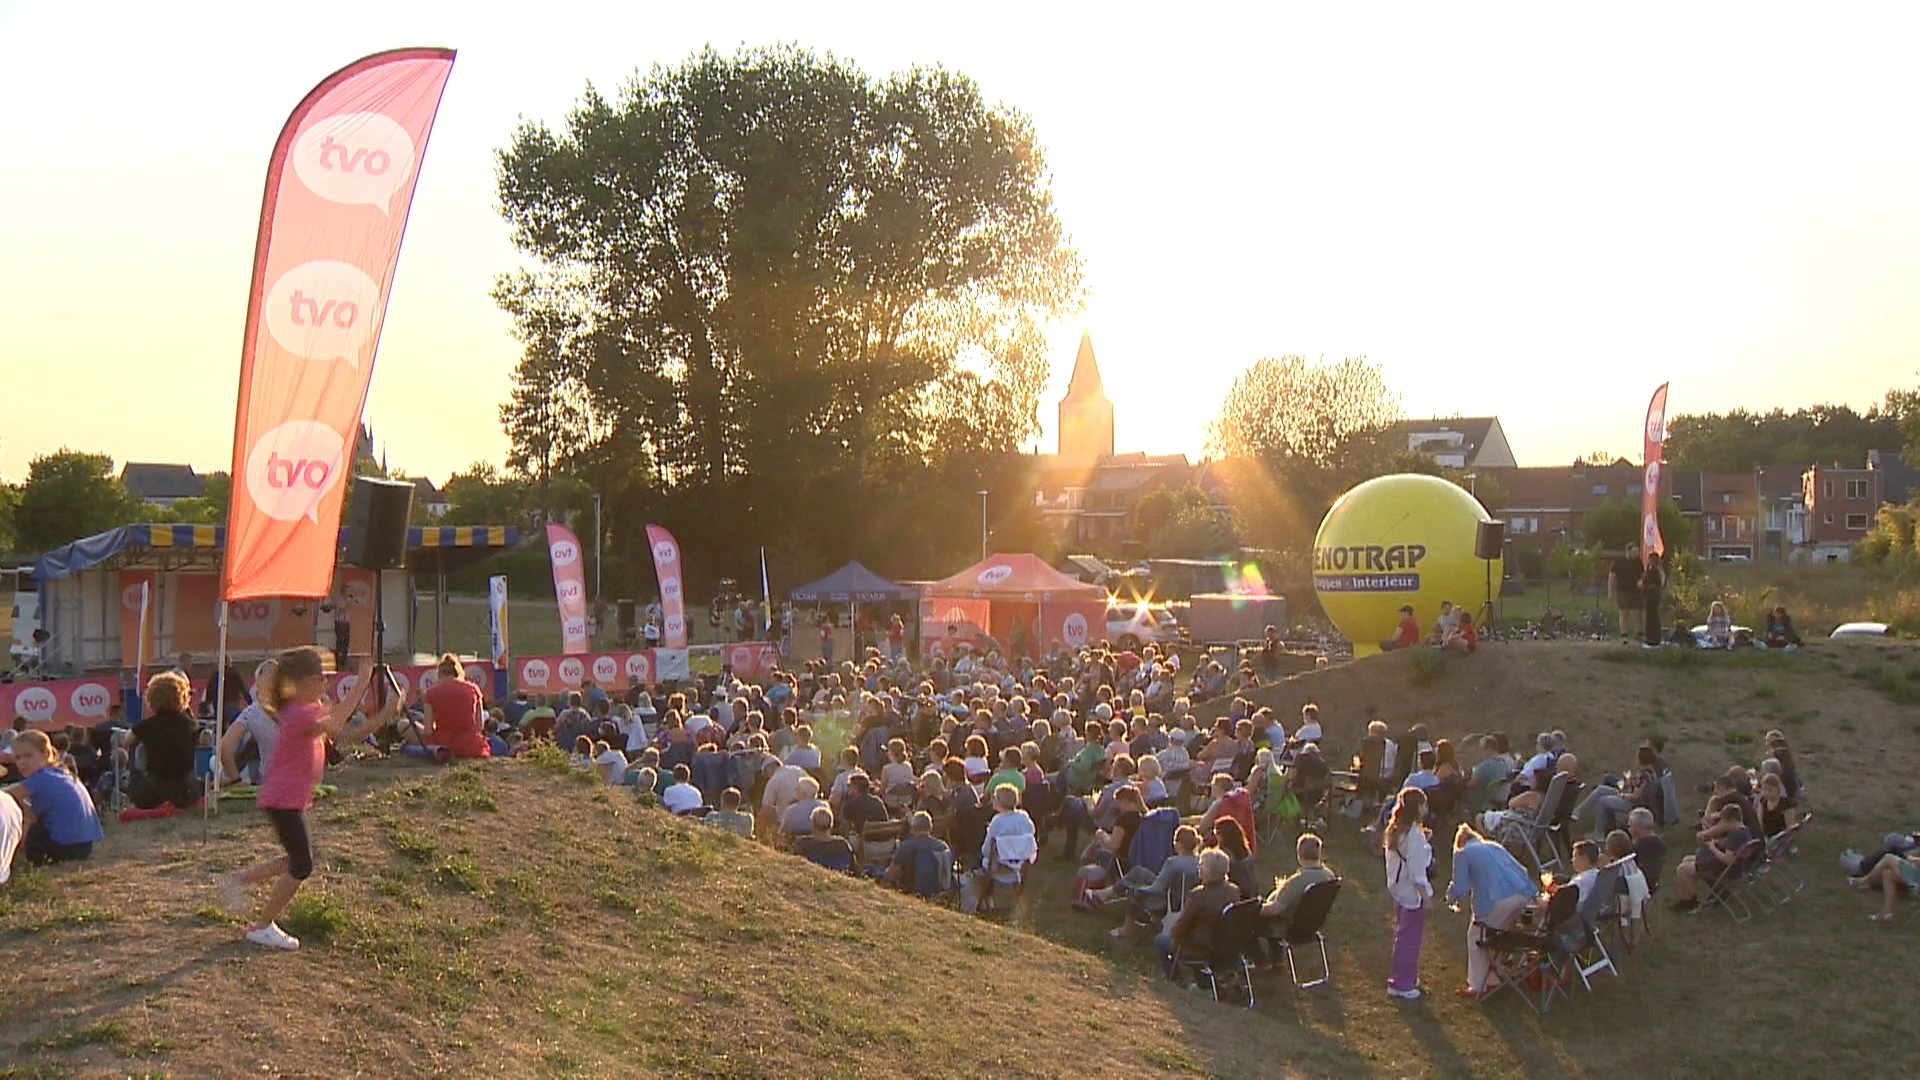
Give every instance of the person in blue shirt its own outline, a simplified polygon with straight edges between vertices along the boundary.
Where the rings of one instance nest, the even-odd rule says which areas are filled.
[[[1491,965],[1489,955],[1479,944],[1480,931],[1476,922],[1500,931],[1511,928],[1537,893],[1536,883],[1524,867],[1504,847],[1483,838],[1468,825],[1462,823],[1455,836],[1451,881],[1445,899],[1455,905],[1471,894],[1473,915],[1468,931],[1468,984],[1456,992],[1462,997],[1477,997],[1485,993]]]
[[[12,749],[22,781],[4,792],[20,804],[27,825],[19,852],[29,863],[40,864],[84,860],[91,855],[93,844],[104,836],[90,795],[66,767],[56,761],[51,742],[42,731],[26,731],[17,736]]]

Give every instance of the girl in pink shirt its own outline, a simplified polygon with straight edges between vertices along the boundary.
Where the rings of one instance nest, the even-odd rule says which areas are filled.
[[[240,872],[224,875],[220,881],[227,910],[237,916],[249,906],[245,886],[272,878],[274,883],[258,919],[248,923],[243,937],[254,944],[285,950],[298,949],[299,941],[280,928],[276,922],[314,867],[305,816],[324,768],[326,738],[340,736],[364,700],[374,673],[371,657],[362,657],[354,688],[330,707],[325,701],[327,679],[320,653],[310,648],[288,650],[280,658],[274,683],[261,697],[277,716],[279,733],[255,800],[271,821],[285,854]],[[400,703],[396,693],[366,724],[376,725],[390,719]]]

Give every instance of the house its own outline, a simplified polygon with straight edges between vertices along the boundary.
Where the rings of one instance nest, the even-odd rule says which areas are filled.
[[[123,485],[128,491],[148,505],[169,509],[177,500],[202,497],[204,493],[204,478],[196,474],[190,465],[127,462],[124,466],[120,478]]]
[[[1671,485],[1672,495],[1681,513],[1692,524],[1693,552],[1700,557],[1716,560],[1754,560],[1759,550],[1759,504],[1755,476],[1751,474],[1714,474],[1696,470],[1669,470],[1663,480]]]
[[[1484,469],[1482,474],[1497,482],[1506,494],[1506,504],[1495,516],[1505,521],[1509,550],[1516,555],[1530,553],[1545,556],[1562,538],[1576,545],[1584,539],[1582,525],[1585,515],[1612,499],[1640,499],[1644,470],[1623,459],[1605,465],[1577,460],[1570,466]],[[1661,486],[1671,495],[1671,474],[1664,474]]]
[[[450,508],[450,504],[445,493],[426,478],[412,478],[414,488],[413,501],[415,506],[421,508],[428,518],[438,518],[446,514]]]
[[[1807,542],[1807,509],[1804,496],[1803,469],[1791,467],[1763,466],[1753,470],[1757,520],[1758,557],[1767,561],[1782,562],[1792,560]]]
[[[1920,470],[1902,461],[1898,455],[1888,456],[1877,450],[1869,450],[1866,466],[1881,476],[1880,492],[1883,504],[1904,504],[1920,494]]]
[[[1444,467],[1470,470],[1517,467],[1517,462],[1496,417],[1453,417],[1402,421],[1391,428],[1396,437],[1405,437],[1408,451],[1426,454]]]
[[[1853,546],[1866,537],[1881,504],[1881,485],[1883,473],[1870,467],[1848,468],[1836,464],[1831,466],[1817,465],[1807,468],[1802,474],[1802,494],[1806,506],[1809,555],[1815,562],[1845,562],[1849,560]]]

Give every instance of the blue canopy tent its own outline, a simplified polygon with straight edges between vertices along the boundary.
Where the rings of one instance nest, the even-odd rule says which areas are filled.
[[[872,572],[857,561],[853,561],[823,578],[790,591],[789,598],[792,603],[817,605],[832,604],[874,603],[917,600],[919,593],[917,588],[889,581]]]

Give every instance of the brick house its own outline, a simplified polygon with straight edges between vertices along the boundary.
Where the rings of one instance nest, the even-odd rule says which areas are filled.
[[[1582,524],[1585,515],[1612,499],[1639,499],[1644,471],[1630,462],[1619,460],[1608,464],[1591,464],[1578,460],[1570,466],[1485,469],[1484,474],[1497,481],[1506,493],[1506,506],[1493,516],[1504,520],[1511,551],[1516,554],[1531,551],[1543,557],[1563,538],[1574,544],[1583,539]],[[1663,486],[1671,490],[1672,473],[1663,476]]]
[[[1872,468],[1848,468],[1837,465],[1813,465],[1802,473],[1802,491],[1807,517],[1807,541],[1813,561],[1844,562],[1850,559],[1852,547],[1864,538],[1882,502],[1882,473]]]
[[[1694,553],[1703,558],[1718,560],[1753,560],[1759,553],[1759,504],[1755,476],[1751,474],[1716,474],[1693,470],[1671,470],[1666,477],[1681,513],[1692,525]]]
[[[1792,560],[1807,542],[1807,511],[1804,492],[1803,470],[1795,467],[1764,466],[1755,468],[1754,479],[1759,549],[1756,556],[1764,561],[1782,562]]]

